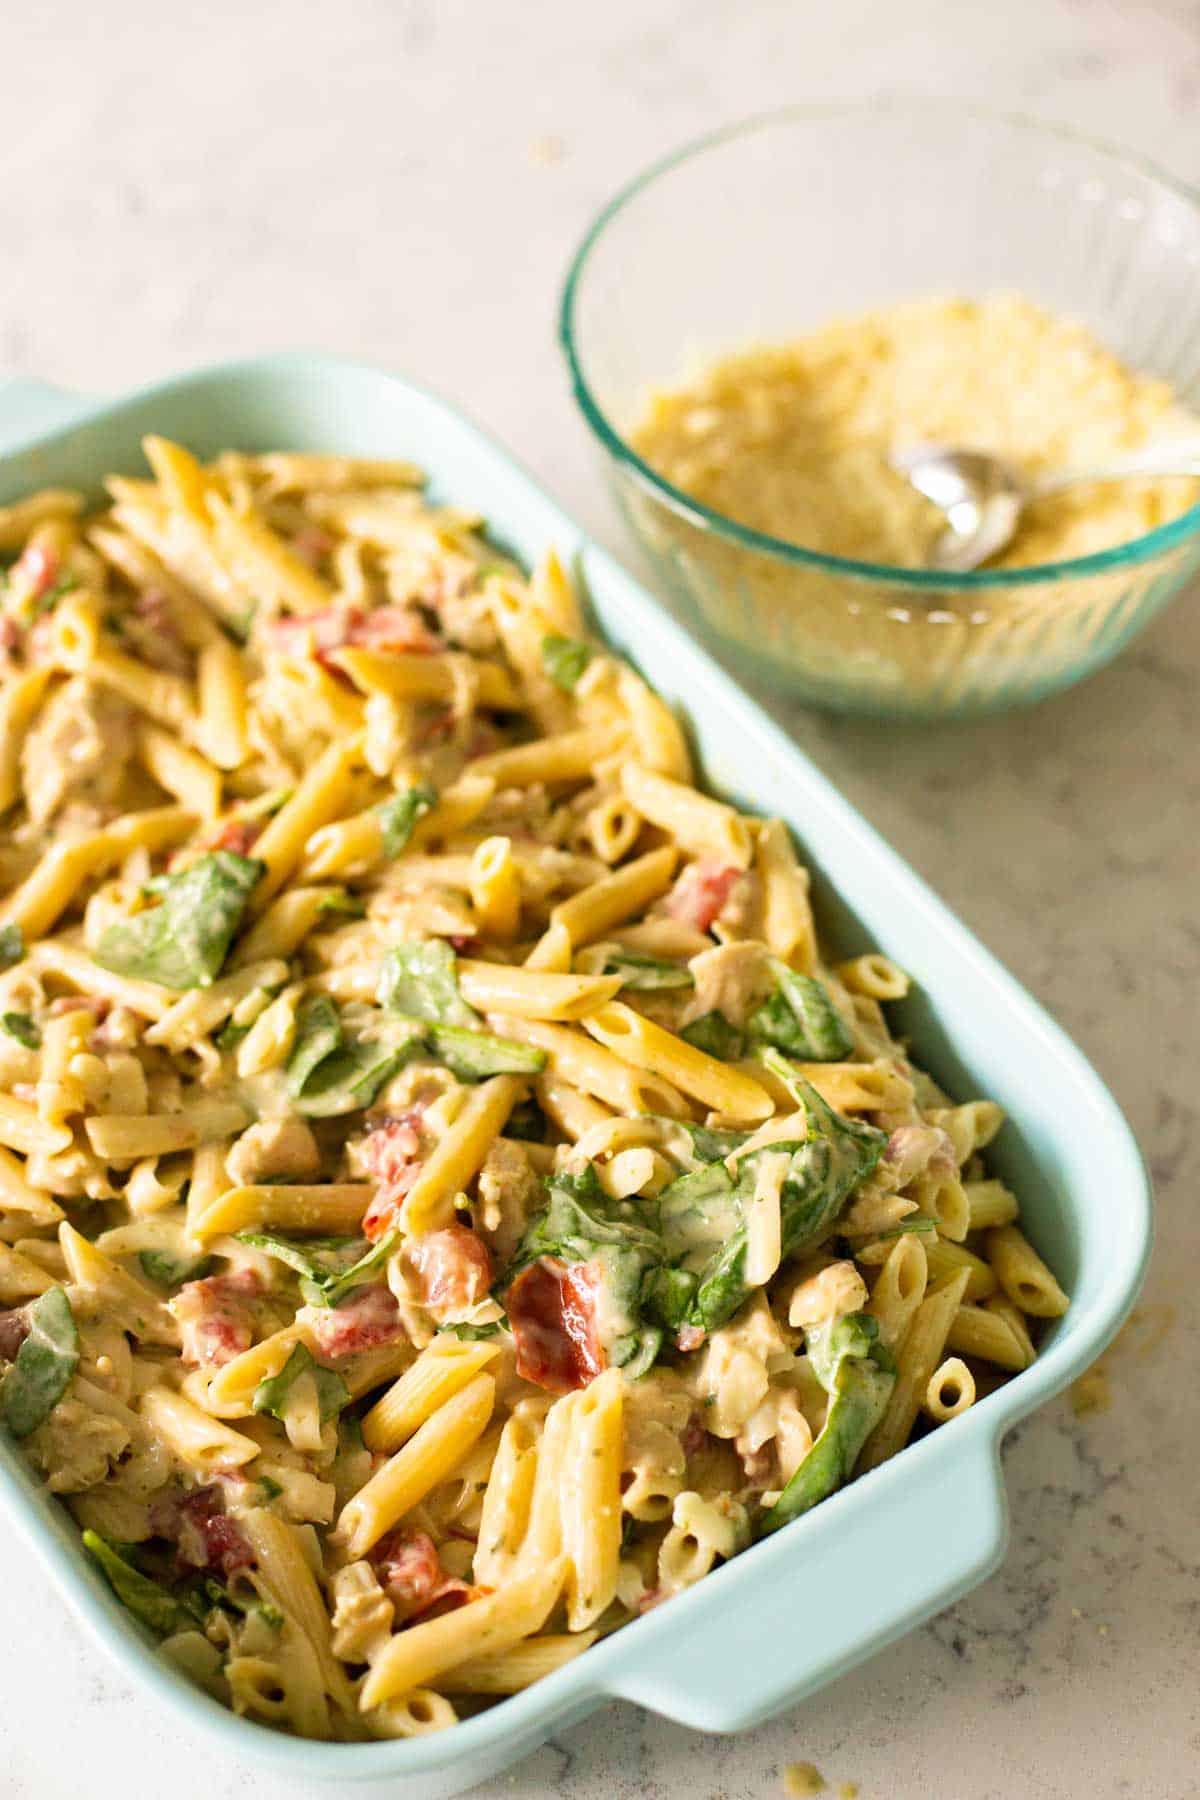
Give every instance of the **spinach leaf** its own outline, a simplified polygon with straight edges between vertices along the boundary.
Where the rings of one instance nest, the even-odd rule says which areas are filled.
[[[25,948],[23,930],[18,923],[11,923],[0,928],[0,970],[10,968],[22,960],[25,954]]]
[[[54,1286],[36,1299],[28,1311],[29,1333],[21,1345],[0,1391],[0,1404],[8,1429],[19,1439],[25,1438],[46,1419],[65,1393],[75,1373],[79,1359],[79,1336],[70,1303],[64,1288]]]
[[[537,1047],[481,1031],[460,1029],[456,1027],[436,1025],[429,1028],[426,1038],[435,1054],[459,1080],[466,1082],[480,1081],[497,1074],[535,1074],[546,1066],[546,1052]]]
[[[713,1010],[694,1020],[682,1029],[680,1036],[692,1046],[721,1061],[735,1061],[743,1056],[745,1049],[745,1035],[718,1010]]]
[[[557,634],[546,634],[541,642],[541,662],[546,675],[565,692],[572,693],[592,658],[592,652],[589,646],[581,641]]]
[[[322,1061],[294,1100],[296,1111],[309,1117],[322,1118],[334,1117],[369,1107],[379,1091],[403,1063],[406,1053],[391,1046],[353,1040]]]
[[[435,806],[438,798],[437,791],[427,784],[418,784],[398,791],[375,809],[380,822],[384,854],[391,859],[397,856],[408,846],[416,822]]]
[[[696,1286],[687,1321],[710,1332],[729,1320],[752,1291],[744,1276],[748,1242],[747,1219],[763,1155],[787,1152],[789,1162],[780,1187],[781,1251],[784,1260],[820,1242],[835,1221],[849,1195],[874,1168],[887,1141],[884,1133],[835,1113],[776,1051],[768,1051],[763,1059],[786,1084],[806,1118],[805,1140],[772,1143],[738,1161],[735,1176],[721,1162],[670,1183],[658,1197],[668,1258],[696,1275]]]
[[[197,1257],[176,1257],[165,1252],[149,1249],[138,1252],[138,1259],[146,1276],[158,1285],[172,1290],[185,1283],[202,1278],[209,1273],[214,1265],[214,1258],[208,1254]]]
[[[777,958],[769,958],[769,965],[776,981],[775,992],[758,1007],[748,1023],[753,1038],[808,1061],[834,1061],[848,1056],[854,1047],[852,1037],[824,987],[819,981],[790,969]]]
[[[479,1341],[488,1339],[498,1335],[508,1328],[508,1322],[505,1318],[478,1325],[473,1325],[468,1323],[444,1324],[439,1329],[443,1332],[448,1332],[463,1341]]]
[[[758,1535],[766,1535],[798,1517],[834,1492],[849,1479],[867,1438],[883,1416],[895,1381],[895,1361],[878,1341],[878,1324],[871,1314],[859,1312],[806,1329],[806,1350],[812,1370],[831,1398],[822,1430],[778,1499],[758,1523]]]
[[[661,1122],[670,1128],[672,1134],[682,1134],[689,1140],[694,1161],[703,1164],[722,1161],[745,1143],[751,1134],[745,1131],[704,1127],[688,1121],[662,1117]],[[672,1153],[679,1156],[678,1139],[671,1147]]]
[[[159,903],[106,929],[94,954],[96,962],[118,974],[153,981],[177,990],[210,985],[219,973],[251,892],[266,868],[259,860],[220,850],[203,855],[178,874],[165,877],[156,885]]]
[[[663,1257],[653,1203],[612,1200],[604,1191],[590,1162],[578,1174],[560,1170],[548,1179],[549,1205],[529,1223],[504,1282],[509,1288],[522,1270],[544,1256],[556,1257],[568,1264],[588,1263],[596,1271],[605,1295],[600,1318],[607,1362],[635,1378],[650,1369],[663,1345],[663,1327],[649,1316],[648,1304]]]
[[[255,1390],[252,1405],[256,1413],[266,1412],[279,1419],[284,1419],[296,1382],[310,1376],[315,1387],[319,1418],[322,1423],[336,1416],[350,1401],[350,1391],[340,1376],[318,1364],[305,1344],[297,1343],[281,1371],[275,1376],[262,1381]]]
[[[426,942],[398,945],[389,952],[382,965],[377,996],[379,1003],[387,1010],[426,1022],[466,1029],[478,1027],[481,1023],[479,1016],[462,998],[458,983],[455,952],[444,940],[437,939]]]
[[[602,972],[607,975],[619,974],[622,979],[622,988],[633,991],[662,991],[694,988],[695,981],[691,971],[682,963],[613,947],[606,955]]]
[[[242,1599],[232,1594],[226,1587],[211,1576],[205,1576],[201,1585],[204,1597],[214,1606],[224,1611],[246,1617],[253,1615],[259,1617],[273,1630],[280,1631],[284,1622],[284,1613],[271,1603],[258,1597]],[[275,1483],[269,1483],[279,1494],[283,1490]],[[261,1486],[268,1486],[268,1479],[259,1481]]]
[[[373,1245],[361,1237],[310,1239],[302,1246],[271,1232],[244,1231],[238,1234],[240,1240],[269,1254],[299,1275],[302,1296],[309,1304],[330,1307],[336,1306],[347,1293],[387,1260],[399,1240],[399,1231],[390,1232]]]
[[[393,1035],[386,1041],[372,1041],[362,1037],[347,1037],[339,1011],[325,995],[308,998],[297,1017],[295,1044],[286,1069],[287,1086],[297,1111],[309,1117],[333,1117],[369,1107],[381,1087],[401,1065],[418,1033],[416,1029],[401,1034],[402,1043]]]
[[[472,1083],[500,1073],[533,1074],[545,1067],[546,1054],[540,1049],[482,1031],[480,1018],[462,999],[458,986],[455,952],[443,941],[396,946],[384,960],[377,995],[382,1007],[408,1020],[425,1047],[461,1080]],[[420,1044],[411,1038],[402,1049],[405,1056],[420,1055]]]
[[[361,898],[344,888],[331,888],[322,896],[317,909],[319,914],[331,913],[357,918],[365,915],[365,905]]]
[[[89,1529],[82,1533],[83,1545],[98,1563],[118,1599],[132,1614],[159,1636],[165,1637],[182,1630],[195,1628],[197,1621],[195,1613],[166,1588],[143,1574],[118,1553],[117,1549],[97,1532]]]
[[[11,1036],[27,1048],[35,1050],[41,1046],[41,1032],[31,1015],[17,1012],[5,1012],[0,1017],[0,1025],[7,1035]]]
[[[297,1015],[292,1050],[286,1068],[286,1079],[289,1092],[294,1099],[303,1092],[307,1082],[320,1063],[342,1046],[343,1032],[339,1013],[332,1000],[323,994],[306,998]]]

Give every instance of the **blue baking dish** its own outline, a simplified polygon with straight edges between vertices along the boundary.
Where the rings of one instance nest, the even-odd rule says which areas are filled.
[[[105,471],[139,471],[143,433],[166,433],[205,455],[224,447],[318,449],[413,459],[428,470],[437,494],[483,511],[506,546],[529,561],[550,543],[575,562],[601,632],[689,716],[708,785],[745,808],[782,814],[814,868],[822,927],[843,953],[877,946],[912,972],[917,988],[900,1015],[921,1059],[956,1097],[993,1096],[1011,1115],[994,1148],[995,1167],[1019,1192],[1028,1232],[1073,1298],[1034,1366],[842,1493],[539,1684],[445,1733],[410,1741],[341,1745],[296,1741],[235,1717],[189,1684],[156,1651],[88,1563],[68,1515],[40,1489],[11,1443],[0,1443],[0,1507],[54,1574],[66,1599],[130,1675],[173,1707],[197,1736],[297,1777],[396,1785],[412,1800],[435,1800],[487,1778],[608,1698],[620,1696],[694,1728],[726,1732],[754,1725],[813,1692],[951,1602],[998,1566],[1006,1541],[1006,1506],[997,1450],[1007,1429],[1077,1377],[1111,1339],[1134,1302],[1151,1244],[1151,1199],[1145,1170],[1119,1109],[1081,1053],[754,703],[619,565],[591,542],[499,448],[439,400],[391,374],[327,357],[292,354],[221,365],[112,401],[83,400],[24,380],[0,386],[0,502],[42,483],[96,488]]]

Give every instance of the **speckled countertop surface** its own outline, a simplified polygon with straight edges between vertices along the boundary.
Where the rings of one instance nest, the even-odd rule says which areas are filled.
[[[803,0],[614,0],[588,9],[567,0],[341,0],[339,7],[223,0],[188,9],[128,0],[118,9],[43,0],[5,13],[0,71],[0,368],[99,392],[237,351],[319,345],[397,366],[440,388],[506,441],[595,534],[621,548],[551,342],[554,299],[567,256],[600,201],[651,157],[708,125],[785,100],[907,89],[975,95],[1121,138],[1199,177],[1200,13],[1194,0],[1010,0],[990,9],[941,0],[844,0],[834,9]],[[1161,1237],[1141,1311],[1109,1360],[1112,1406],[1079,1418],[1064,1398],[1019,1430],[1006,1449],[1013,1543],[1004,1570],[960,1605],[777,1723],[734,1739],[706,1739],[624,1707],[606,1708],[479,1793],[543,1800],[733,1800],[783,1795],[781,1768],[802,1759],[871,1800],[1064,1800],[1200,1796],[1200,1538],[1195,1447],[1200,1440],[1200,1333],[1183,1280],[1200,1250],[1196,1187],[1200,613],[1193,598],[1162,618],[1117,666],[1040,712],[933,733],[789,716],[800,743],[1078,1039],[1116,1091],[1148,1153],[1158,1188]],[[196,1750],[84,1640],[38,1569],[0,1538],[1,1791],[7,1800],[113,1800],[169,1792],[175,1800],[275,1800],[332,1790],[282,1782]]]

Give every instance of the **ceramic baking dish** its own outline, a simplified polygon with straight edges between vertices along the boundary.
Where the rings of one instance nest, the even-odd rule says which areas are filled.
[[[1028,1232],[1074,1298],[1035,1365],[961,1417],[530,1690],[440,1735],[409,1741],[337,1746],[292,1740],[235,1717],[186,1682],[154,1649],[87,1561],[67,1514],[41,1492],[11,1443],[0,1443],[0,1503],[7,1521],[43,1558],[70,1604],[130,1676],[173,1707],[214,1748],[270,1763],[282,1774],[376,1784],[429,1800],[457,1792],[506,1766],[611,1696],[623,1697],[694,1728],[724,1732],[749,1727],[803,1698],[945,1606],[997,1567],[1006,1545],[1006,1508],[997,1449],[1006,1430],[1078,1375],[1112,1337],[1135,1299],[1151,1241],[1151,1194],[1137,1148],[1115,1103],[1079,1051],[732,680],[498,448],[441,402],[394,376],[327,357],[288,355],[214,367],[115,401],[88,401],[23,381],[0,386],[0,502],[42,483],[95,488],[104,472],[139,470],[141,435],[160,431],[207,455],[223,447],[319,449],[414,459],[429,471],[437,494],[485,512],[497,536],[526,560],[550,543],[575,560],[600,630],[690,717],[709,786],[748,809],[782,813],[816,871],[821,925],[843,953],[877,946],[912,972],[917,988],[900,1015],[921,1060],[956,1097],[994,1096],[1011,1114],[993,1153],[996,1168],[1019,1192]]]

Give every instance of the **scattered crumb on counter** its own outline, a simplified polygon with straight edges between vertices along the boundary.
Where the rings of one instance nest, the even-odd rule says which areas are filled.
[[[1070,1404],[1075,1416],[1080,1417],[1109,1410],[1113,1403],[1113,1394],[1106,1365],[1097,1362],[1073,1383],[1070,1389]]]
[[[838,1792],[838,1800],[858,1800],[860,1790],[858,1784],[854,1782],[841,1783]]]
[[[543,136],[530,143],[528,154],[531,162],[537,166],[548,167],[563,161],[565,154],[565,146],[562,140],[555,136]]]
[[[825,1791],[827,1782],[812,1762],[796,1762],[786,1766],[783,1771],[783,1787],[790,1800],[807,1800]]]

